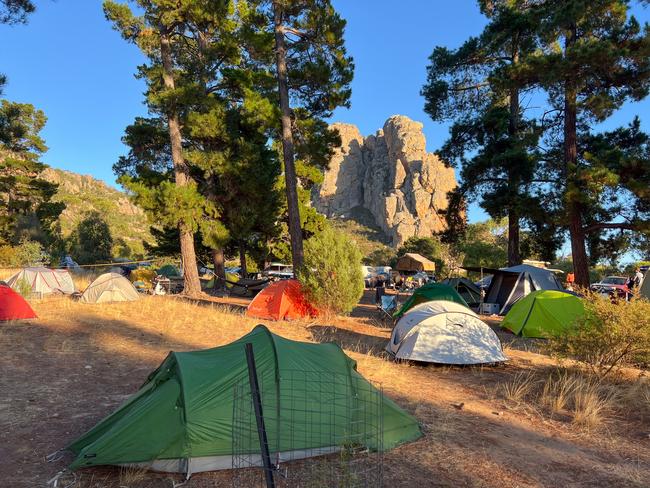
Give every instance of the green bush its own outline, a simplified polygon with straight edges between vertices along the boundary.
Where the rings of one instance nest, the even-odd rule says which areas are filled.
[[[22,297],[27,298],[25,299],[30,298],[32,291],[31,285],[30,284],[28,280],[24,278],[22,278],[16,282],[16,290]]]
[[[0,246],[0,266],[12,267],[31,266],[40,266],[49,262],[50,257],[39,242],[23,238],[17,246],[4,245]]]
[[[650,364],[650,301],[635,298],[630,303],[623,300],[613,302],[608,298],[595,294],[587,293],[585,299],[585,314],[563,333],[551,339],[549,345],[551,351],[561,358],[570,358],[575,359],[587,366],[592,372],[602,377],[627,364]]]
[[[326,313],[348,313],[356,306],[363,293],[364,287],[361,266],[361,254],[356,244],[350,240],[343,234],[328,227],[320,233],[307,240],[305,244],[305,266],[298,273],[298,278],[304,287],[306,295],[319,309]]]

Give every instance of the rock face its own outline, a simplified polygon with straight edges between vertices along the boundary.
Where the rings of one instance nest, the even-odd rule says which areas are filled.
[[[440,214],[448,205],[447,193],[457,186],[453,169],[448,167],[434,154],[426,152],[426,141],[422,131],[423,125],[404,116],[395,115],[389,118],[382,129],[375,134],[364,138],[354,125],[337,123],[332,126],[338,130],[343,144],[333,156],[321,186],[314,191],[313,202],[317,210],[329,217],[340,217],[357,207],[364,207],[373,215],[375,222],[390,238],[395,247],[412,236],[429,236],[446,228],[444,216]]]

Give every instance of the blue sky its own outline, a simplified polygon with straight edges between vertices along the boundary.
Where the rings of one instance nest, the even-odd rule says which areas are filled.
[[[114,185],[115,179],[110,167],[125,150],[120,140],[125,127],[137,116],[147,113],[142,103],[144,86],[133,74],[143,59],[135,47],[124,42],[104,18],[100,0],[37,0],[38,9],[26,25],[0,26],[0,43],[3,47],[0,59],[0,70],[10,77],[3,97],[16,101],[28,102],[45,111],[49,121],[43,135],[50,149],[42,160],[52,166],[92,175]],[[485,21],[480,14],[474,0],[443,1],[419,0],[333,0],[334,5],[348,22],[346,38],[349,53],[354,57],[356,66],[351,108],[337,110],[333,120],[357,124],[364,136],[374,133],[390,115],[403,114],[423,123],[429,151],[434,151],[445,141],[448,125],[434,123],[423,113],[423,100],[419,92],[425,80],[427,60],[435,45],[459,46],[468,36],[479,33]],[[650,110],[650,98],[640,103],[626,106],[603,125],[608,128],[629,122],[635,114],[641,115],[645,130],[650,128]],[[635,7],[634,12],[640,21],[650,21],[650,9]],[[474,205],[469,216],[471,221],[482,219],[485,215]]]

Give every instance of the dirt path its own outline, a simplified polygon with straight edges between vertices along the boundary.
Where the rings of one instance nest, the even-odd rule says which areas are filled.
[[[397,364],[386,360],[382,351],[391,329],[378,327],[377,317],[368,312],[368,317],[342,319],[329,323],[314,322],[267,323],[274,332],[293,339],[315,341],[337,341],[358,363],[359,371],[370,380],[383,386],[384,392],[417,417],[424,430],[424,438],[385,454],[385,487],[647,487],[650,474],[650,427],[645,419],[612,417],[603,429],[594,433],[581,432],[563,419],[548,420],[529,408],[507,405],[498,395],[499,386],[521,370],[551,367],[549,357],[509,348],[510,363],[504,367],[456,368]],[[32,323],[1,324],[0,429],[4,442],[0,444],[0,486],[17,487],[42,486],[70,462],[70,454],[49,464],[44,457],[70,442],[123,402],[164,358],[170,349],[183,350],[211,347],[232,341],[250,330],[257,323],[225,306],[201,307],[155,296],[136,303],[96,306],[79,304],[66,300],[52,300],[34,304],[40,318]],[[116,467],[79,471],[75,487],[170,487],[170,476],[150,474],[128,480]],[[186,487],[231,486],[227,473],[205,473],[194,476]]]

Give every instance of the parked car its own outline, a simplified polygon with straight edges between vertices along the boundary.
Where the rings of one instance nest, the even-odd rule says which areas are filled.
[[[293,266],[288,264],[280,263],[271,263],[263,270],[262,275],[268,277],[282,279],[292,279],[294,276],[293,270]]]
[[[619,276],[607,276],[599,282],[595,283],[590,286],[591,291],[605,295],[614,295],[622,298],[626,297],[629,292],[627,285],[627,278]]]

